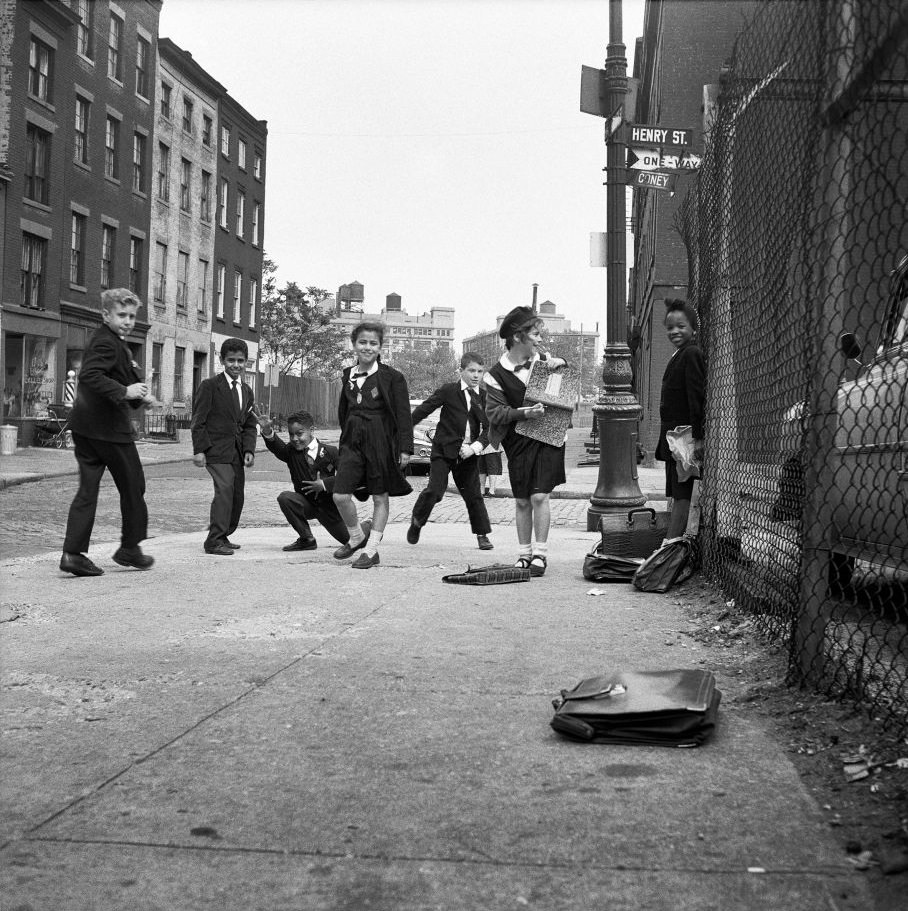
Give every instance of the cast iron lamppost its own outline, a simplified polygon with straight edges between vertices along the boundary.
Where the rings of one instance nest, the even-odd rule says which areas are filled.
[[[587,531],[598,530],[601,516],[642,505],[645,501],[638,483],[636,465],[637,423],[643,413],[632,388],[631,352],[626,342],[627,324],[626,296],[627,290],[626,245],[626,139],[622,116],[621,125],[609,135],[607,122],[607,229],[606,244],[607,266],[607,317],[601,393],[592,410],[598,424],[600,452],[598,483],[587,512]],[[622,36],[622,0],[609,0],[609,36],[602,95],[603,109],[609,113],[623,109],[627,92],[627,63]]]

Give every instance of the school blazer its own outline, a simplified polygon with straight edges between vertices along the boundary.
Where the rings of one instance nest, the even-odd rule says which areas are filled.
[[[239,454],[240,461],[245,453],[255,453],[258,423],[252,413],[253,393],[249,386],[242,382],[243,404],[239,413],[231,385],[225,372],[201,382],[193,399],[191,427],[194,454],[204,453],[208,464],[232,464]]]
[[[706,367],[701,350],[695,341],[689,341],[678,349],[667,365],[663,376],[660,401],[660,424],[673,426],[691,424],[694,439],[703,439]]]
[[[126,400],[126,387],[142,380],[142,375],[125,342],[104,323],[93,335],[84,352],[75,404],[70,414],[70,430],[88,438],[118,443],[131,443],[134,439],[131,415],[145,404],[141,399]]]
[[[277,458],[288,465],[294,488],[297,493],[307,497],[313,503],[323,504],[329,501],[333,503],[332,495],[335,481],[334,475],[336,471],[338,452],[337,447],[319,442],[316,456],[311,472],[306,459],[306,451],[299,451],[285,442],[274,433],[270,438],[263,437],[266,446]],[[302,482],[315,481],[317,476],[325,485],[325,490],[314,493],[302,490]]]
[[[478,390],[477,402],[467,409],[465,394],[458,381],[439,387],[420,405],[412,411],[412,422],[414,426],[440,408],[439,420],[433,439],[431,458],[442,457],[449,460],[455,460],[464,441],[464,432],[469,418],[470,425],[471,442],[481,442],[483,449],[489,444],[488,423],[485,411],[485,397],[482,390]]]
[[[396,455],[402,452],[412,454],[413,450],[413,429],[409,401],[409,395],[405,378],[400,372],[379,362],[377,381],[380,394],[390,410],[392,425],[392,437]],[[351,365],[342,371],[342,385],[338,407],[338,415],[341,431],[345,427],[349,408],[345,390],[353,368]]]

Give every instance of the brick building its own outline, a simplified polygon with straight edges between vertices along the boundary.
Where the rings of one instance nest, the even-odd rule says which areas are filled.
[[[150,309],[149,349],[145,365],[158,410],[177,413],[188,412],[191,399],[200,382],[210,374],[211,321],[215,251],[215,201],[217,170],[218,100],[226,90],[170,39],[158,39],[157,82],[158,94],[150,194],[152,198],[149,255],[150,264],[146,296]]]
[[[214,251],[215,272],[214,277],[215,302],[211,323],[211,356],[215,372],[220,370],[219,352],[222,342],[230,336],[245,339],[250,350],[246,378],[258,397],[261,391],[258,379],[259,335],[259,311],[262,277],[267,123],[257,120],[227,93],[218,98],[217,205]]]
[[[633,76],[640,80],[635,121],[642,124],[663,125],[694,130],[692,152],[702,153],[704,86],[717,82],[722,64],[731,54],[733,42],[758,5],[747,0],[719,4],[708,0],[647,0],[643,36],[637,40]],[[668,341],[663,326],[665,298],[687,298],[688,257],[675,223],[675,215],[692,176],[680,174],[675,195],[653,190],[635,188],[632,209],[634,258],[628,300],[638,347],[635,356],[636,395],[643,410],[638,440],[651,456],[657,443],[659,431],[659,404],[663,371],[674,349]]]
[[[9,135],[8,165],[10,178],[5,212],[2,299],[2,368],[4,379],[3,417],[21,423],[20,443],[30,442],[29,419],[41,414],[49,404],[61,402],[67,370],[78,371],[85,342],[99,324],[99,294],[106,287],[130,286],[143,295],[150,213],[149,196],[140,179],[148,167],[148,145],[153,129],[155,51],[161,0],[135,0],[129,3],[42,0],[3,6],[4,28],[13,28],[9,50],[8,103],[11,111],[23,111],[23,119]],[[130,345],[138,362],[144,361],[147,313],[143,306]]]

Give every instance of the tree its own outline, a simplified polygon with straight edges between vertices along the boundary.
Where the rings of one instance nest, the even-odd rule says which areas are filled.
[[[304,291],[294,282],[289,282],[282,288],[277,288],[275,263],[266,257],[263,264],[263,290],[261,306],[261,330],[262,352],[277,365],[281,375],[295,373],[300,375],[313,374],[326,378],[335,378],[350,354],[346,344],[347,334],[343,327],[332,324],[333,310],[322,306],[330,292],[310,284]]]
[[[409,391],[412,398],[426,398],[438,387],[456,378],[458,373],[458,363],[451,348],[438,346],[427,349],[406,349],[394,353],[390,364],[406,376]]]

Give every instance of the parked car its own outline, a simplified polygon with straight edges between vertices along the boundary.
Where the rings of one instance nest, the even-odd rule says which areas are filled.
[[[414,446],[413,455],[409,464],[411,474],[428,474],[429,470],[432,444],[438,421],[438,412],[435,412],[414,426]],[[421,404],[423,400],[410,400],[411,411]]]

